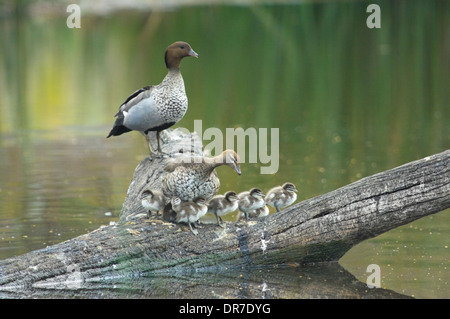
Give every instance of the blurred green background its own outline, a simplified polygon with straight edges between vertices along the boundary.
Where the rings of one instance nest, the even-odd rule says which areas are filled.
[[[450,145],[450,5],[449,1],[376,1],[381,9],[381,29],[369,29],[366,25],[368,1],[292,2],[288,4],[267,4],[223,5],[205,1],[201,4],[162,8],[146,7],[121,9],[81,7],[81,28],[69,29],[66,24],[68,2],[3,1],[0,9],[0,259],[41,248],[85,233],[117,219],[135,168],[148,152],[144,139],[137,131],[105,140],[119,106],[129,94],[146,85],[159,83],[166,73],[163,56],[166,46],[177,40],[187,41],[199,55],[199,59],[185,59],[181,65],[189,102],[188,114],[175,127],[194,128],[194,120],[201,119],[203,127],[230,128],[279,128],[280,167],[275,175],[260,175],[261,163],[242,165],[243,174],[239,177],[226,168],[219,168],[222,193],[230,189],[241,191],[257,186],[265,190],[289,180],[300,189],[299,200],[311,198],[375,173],[448,149]],[[375,263],[381,266],[383,287],[408,295],[427,298],[449,298],[449,251],[450,215],[448,210],[396,229],[358,245],[339,262],[365,283],[367,265]]]

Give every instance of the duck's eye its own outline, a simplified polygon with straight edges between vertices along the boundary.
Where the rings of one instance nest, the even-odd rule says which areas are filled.
[[[180,46],[181,49],[184,49],[186,47],[184,46]]]

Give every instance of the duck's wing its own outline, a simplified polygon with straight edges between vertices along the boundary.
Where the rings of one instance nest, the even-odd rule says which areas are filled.
[[[144,99],[149,97],[151,93],[153,86],[146,86],[131,94],[121,105],[118,112],[114,115],[117,117],[118,116],[125,111],[126,112],[127,112],[134,106]]]
[[[124,126],[125,113],[127,113],[131,108],[139,103],[143,100],[150,97],[151,91],[153,86],[146,86],[136,91],[127,98],[121,105],[118,112],[115,115],[117,118],[107,138],[111,136],[117,136],[132,130],[128,127]]]

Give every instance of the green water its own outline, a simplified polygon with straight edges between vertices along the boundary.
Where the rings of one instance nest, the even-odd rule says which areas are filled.
[[[199,55],[199,59],[187,58],[181,64],[189,101],[188,114],[176,126],[194,130],[194,120],[202,120],[202,128],[257,128],[279,128],[279,167],[275,174],[259,174],[263,163],[243,163],[240,177],[220,167],[221,192],[231,189],[242,191],[258,185],[264,190],[287,181],[293,181],[300,190],[299,200],[310,198],[370,175],[450,148],[450,12],[448,1],[381,1],[381,29],[368,29],[366,23],[368,2],[354,2],[260,6],[198,6],[158,12],[123,11],[104,16],[82,14],[81,29],[68,29],[65,8],[58,14],[35,14],[1,8],[0,24],[0,259],[38,249],[88,232],[117,219],[134,169],[147,152],[144,139],[136,131],[105,140],[118,107],[131,92],[146,85],[160,83],[166,72],[163,59],[164,48],[176,40],[187,40]],[[396,229],[359,245],[342,258],[341,264],[364,283],[367,265],[375,263],[381,266],[382,286],[406,295],[427,298],[449,298],[449,234],[450,216],[448,210]]]

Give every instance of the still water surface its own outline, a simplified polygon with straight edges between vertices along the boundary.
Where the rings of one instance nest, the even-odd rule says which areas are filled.
[[[146,156],[147,150],[144,139],[134,132],[105,140],[119,105],[131,92],[145,85],[159,83],[165,74],[163,55],[165,47],[173,41],[183,39],[189,42],[200,57],[183,61],[182,70],[190,103],[187,115],[177,126],[194,130],[194,120],[202,120],[202,128],[279,128],[279,170],[273,175],[260,174],[261,163],[243,163],[241,178],[220,169],[221,193],[230,189],[241,191],[257,186],[265,190],[287,181],[293,181],[300,190],[299,200],[311,198],[367,176],[450,148],[449,106],[450,16],[449,4],[441,1],[382,1],[383,20],[382,29],[372,30],[365,28],[365,3],[356,2],[244,7],[222,6],[186,7],[166,12],[121,12],[101,17],[84,15],[81,29],[67,29],[64,16],[14,17],[2,16],[0,20],[0,115],[0,260],[66,240],[117,220],[135,167]],[[426,298],[449,298],[450,214],[447,210],[396,229],[356,246],[341,259],[340,264],[362,282],[367,279],[366,266],[376,263],[381,266],[382,286],[405,295]]]

